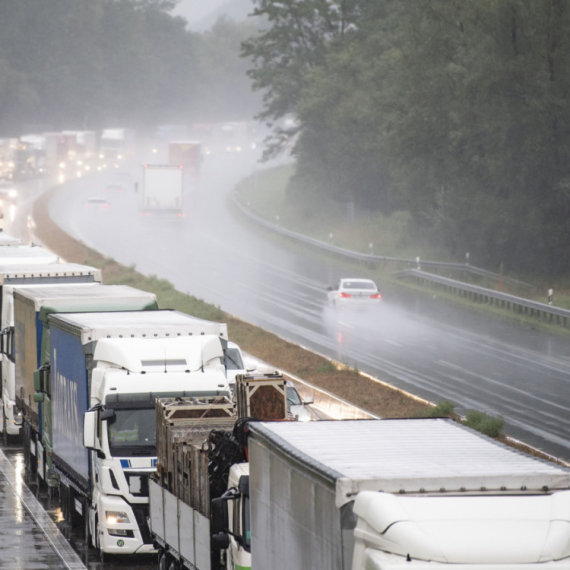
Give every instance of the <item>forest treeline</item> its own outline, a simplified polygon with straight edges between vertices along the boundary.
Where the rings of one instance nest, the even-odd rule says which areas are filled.
[[[176,1],[166,0],[0,0],[0,137],[21,135],[26,127],[45,126],[51,129],[98,129],[111,126],[150,129],[158,124],[190,124],[194,122],[242,120],[252,117],[259,108],[261,96],[252,93],[251,84],[245,73],[249,65],[239,54],[240,43],[256,31],[253,21],[240,23],[222,19],[211,31],[200,34],[185,29],[185,20],[173,17],[168,11]]]
[[[299,167],[289,191],[309,209],[327,199],[353,203],[360,212],[408,210],[414,216],[411,229],[418,238],[446,246],[460,261],[468,251],[477,264],[550,276],[567,274],[570,257],[570,2],[561,0],[256,0],[256,14],[267,20],[268,26],[243,44],[243,54],[254,61],[250,73],[254,86],[266,93],[262,117],[269,121],[293,112],[299,121],[289,132],[278,131],[273,150],[280,148],[279,139],[298,135],[295,150]]]

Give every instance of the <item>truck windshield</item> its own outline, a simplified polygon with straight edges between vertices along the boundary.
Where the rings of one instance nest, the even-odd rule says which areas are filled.
[[[108,436],[111,454],[114,456],[127,456],[146,455],[151,456],[156,455],[156,413],[154,408],[129,408],[127,409],[115,408],[115,416],[114,421],[107,421]]]

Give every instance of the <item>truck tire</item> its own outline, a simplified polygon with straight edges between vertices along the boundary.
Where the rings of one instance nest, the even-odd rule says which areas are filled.
[[[166,552],[162,551],[161,552],[159,558],[159,570],[168,570],[168,560]]]

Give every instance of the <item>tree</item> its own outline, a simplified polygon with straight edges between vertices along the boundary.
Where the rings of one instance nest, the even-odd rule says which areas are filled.
[[[354,23],[358,13],[358,0],[255,0],[256,6],[253,15],[263,19],[268,23],[268,27],[252,38],[242,43],[242,56],[251,59],[253,67],[248,74],[253,81],[253,89],[263,91],[264,109],[257,117],[271,125],[278,120],[295,111],[303,89],[307,72],[323,63],[330,41],[342,38]],[[268,149],[267,156],[278,152],[283,140],[295,134],[296,127],[289,130],[277,127],[274,140]]]

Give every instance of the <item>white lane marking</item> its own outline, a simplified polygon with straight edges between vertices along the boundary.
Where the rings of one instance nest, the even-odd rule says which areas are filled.
[[[390,339],[384,339],[384,343],[385,342],[392,345],[399,347],[404,347],[404,345],[396,342]]]
[[[350,325],[346,323],[339,321],[339,325],[350,329],[354,329],[356,327],[351,325]]]

